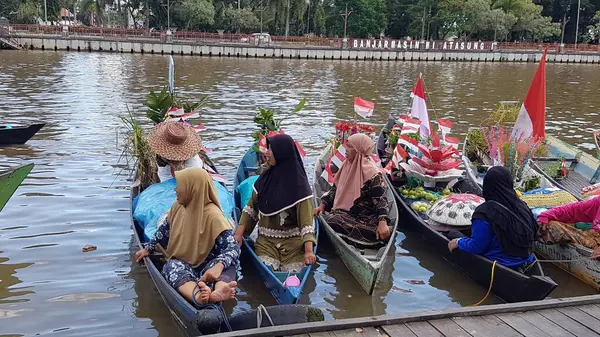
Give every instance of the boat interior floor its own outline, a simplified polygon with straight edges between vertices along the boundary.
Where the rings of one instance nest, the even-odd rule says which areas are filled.
[[[569,170],[567,177],[559,180],[554,179],[560,187],[573,195],[577,198],[581,198],[581,190],[582,188],[590,185],[590,180],[585,177],[577,172]],[[546,169],[555,164],[552,162],[535,162],[541,169]]]

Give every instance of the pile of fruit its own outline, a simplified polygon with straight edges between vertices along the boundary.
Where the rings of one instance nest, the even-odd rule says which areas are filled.
[[[416,201],[418,202],[414,202],[411,204],[411,208],[415,211],[421,213],[426,213],[429,209],[431,207],[430,203],[426,202]]]
[[[441,191],[441,196],[437,193],[426,190],[421,186],[415,188],[411,188],[405,187],[400,189],[400,192],[403,198],[410,199],[423,199],[429,201],[436,201],[445,196],[451,194],[451,191],[447,188]]]

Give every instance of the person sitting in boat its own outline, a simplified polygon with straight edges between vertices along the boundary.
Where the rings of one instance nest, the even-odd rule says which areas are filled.
[[[457,249],[473,254],[483,255],[487,258],[507,267],[517,270],[524,268],[535,260],[533,249],[537,227],[534,217],[528,206],[518,197],[513,187],[513,181],[509,169],[503,166],[494,166],[488,170],[483,182],[483,195],[485,202],[476,208],[472,217],[471,237],[465,237],[455,238],[449,242],[448,247],[451,252]],[[463,235],[458,232],[449,232],[449,238]]]
[[[239,262],[240,248],[237,244],[231,227],[221,210],[214,182],[205,170],[200,168],[189,168],[175,172],[177,184],[175,189],[177,198],[163,223],[159,227],[153,238],[140,250],[136,253],[136,262],[140,261],[158,248],[166,249],[167,260],[162,269],[162,274],[170,285],[177,290],[187,299],[197,305],[220,302],[232,299],[235,295],[237,272]]]
[[[251,233],[258,223],[258,237],[255,243],[255,252],[259,259],[275,271],[298,272],[306,265],[314,264],[316,260],[313,250],[313,246],[316,242],[312,210],[312,193],[303,164],[302,160],[294,141],[291,137],[285,134],[280,134],[267,138],[267,151],[265,155],[270,167],[263,172],[254,184],[254,191],[250,200],[244,208],[236,233],[237,242],[241,245],[244,232]]]
[[[372,243],[386,240],[390,237],[391,233],[388,223],[389,202],[386,195],[385,180],[382,174],[369,157],[373,152],[375,144],[369,136],[359,133],[349,137],[346,144],[346,159],[341,168],[335,175],[334,184],[328,193],[323,195],[320,206],[314,210],[315,214],[325,211],[332,211],[324,216],[333,229],[340,233],[347,234],[354,238]]]
[[[185,168],[196,167],[203,167],[203,162],[198,154],[202,149],[202,143],[200,138],[192,127],[180,122],[163,122],[156,125],[148,137],[148,144],[151,151],[157,155],[158,176],[161,182],[173,178],[174,172]]]
[[[537,218],[537,221],[540,225],[545,226],[551,221],[555,221],[572,224],[579,223],[589,223],[593,229],[600,232],[600,197],[594,197],[594,198],[587,200],[564,205],[547,210],[539,214]]]

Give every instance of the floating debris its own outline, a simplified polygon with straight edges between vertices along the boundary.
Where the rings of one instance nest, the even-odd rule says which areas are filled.
[[[424,285],[425,283],[424,281],[420,280],[405,280],[405,282],[406,282],[413,285]]]
[[[55,297],[47,300],[49,302],[77,302],[86,303],[90,300],[96,300],[107,299],[121,296],[119,294],[111,293],[82,293],[80,294],[72,294]]]
[[[408,293],[412,293],[412,290],[400,288],[396,286],[393,286],[392,289],[393,291],[397,291],[408,294]]]
[[[365,330],[362,328],[357,328],[354,330],[358,333],[361,333]]]
[[[0,310],[0,319],[3,319],[16,317],[21,315],[21,313],[25,312],[34,311],[31,309],[20,309],[16,310]]]
[[[97,247],[93,245],[88,244],[86,245],[82,248],[82,249],[83,252],[87,252],[94,251],[98,248]]]

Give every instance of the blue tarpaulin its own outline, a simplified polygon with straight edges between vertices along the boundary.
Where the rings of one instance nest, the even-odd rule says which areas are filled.
[[[174,190],[176,186],[176,181],[173,177],[172,179],[151,185],[135,198],[133,204],[133,217],[144,230],[145,240],[149,240],[153,236],[157,229],[158,222],[161,217],[170,210],[171,206],[176,199],[176,194]],[[233,197],[226,187],[215,181],[214,183],[217,189],[220,203],[225,216],[231,219],[234,209],[234,202]]]
[[[259,176],[255,175],[248,178],[243,181],[236,187],[236,191],[238,192],[240,196],[240,200],[242,207],[243,208],[248,202],[252,196],[253,190],[253,186]]]

